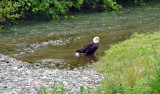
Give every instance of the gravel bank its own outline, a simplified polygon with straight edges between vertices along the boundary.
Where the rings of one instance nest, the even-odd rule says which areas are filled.
[[[34,68],[34,66],[28,63],[20,61],[10,57],[0,54],[0,93],[3,94],[13,94],[11,93],[18,94],[39,94],[42,87],[43,86],[49,88],[53,87],[50,85],[54,83],[54,81],[57,81],[57,86],[61,86],[63,83],[65,89],[71,89],[76,92],[79,91],[81,86],[88,87],[95,89],[98,85],[98,81],[100,81],[105,77],[93,70],[85,69],[64,70],[52,69],[52,70],[40,68]]]

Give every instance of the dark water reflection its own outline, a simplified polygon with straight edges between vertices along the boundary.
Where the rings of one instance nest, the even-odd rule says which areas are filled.
[[[98,58],[94,55],[83,55],[79,57],[77,57],[77,58],[85,62],[92,63],[98,61]]]
[[[93,61],[97,61],[99,56],[103,56],[103,52],[108,49],[111,45],[127,39],[135,32],[143,33],[148,32],[155,32],[160,30],[160,3],[152,3],[154,4],[149,4],[145,6],[139,7],[133,7],[125,8],[119,11],[108,12],[104,12],[98,13],[99,12],[76,13],[70,16],[75,16],[74,20],[69,17],[68,19],[63,19],[59,21],[52,21],[30,20],[22,22],[19,25],[7,26],[2,30],[0,32],[0,53],[2,54],[9,55],[16,58],[30,63],[41,64],[51,68],[59,67],[60,68],[71,68],[83,66],[89,64]],[[82,56],[78,58],[74,54],[76,50],[91,42],[93,37],[97,36],[101,37],[99,49],[96,51],[95,56]],[[9,51],[5,48],[13,49],[17,51]]]

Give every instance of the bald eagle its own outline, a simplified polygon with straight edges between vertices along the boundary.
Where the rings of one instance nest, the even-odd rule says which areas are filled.
[[[98,48],[99,46],[99,42],[100,38],[98,37],[94,37],[93,40],[93,42],[86,45],[81,49],[77,50],[75,54],[77,55],[75,56],[79,56],[81,54],[79,53],[84,53],[86,55],[93,55]]]

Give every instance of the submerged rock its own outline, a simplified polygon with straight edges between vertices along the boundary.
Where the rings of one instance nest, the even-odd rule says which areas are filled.
[[[65,60],[57,59],[41,59],[43,60],[39,60],[36,62],[47,63],[51,63],[49,62],[56,63],[60,63],[64,61]]]
[[[36,61],[36,64],[40,66],[54,68],[58,68],[63,67],[63,64],[61,64],[65,61],[64,60],[58,59],[44,59]]]

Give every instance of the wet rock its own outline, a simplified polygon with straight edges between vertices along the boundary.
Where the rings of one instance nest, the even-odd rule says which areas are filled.
[[[43,68],[43,65],[37,63],[36,62],[33,66],[34,69],[41,68]]]

